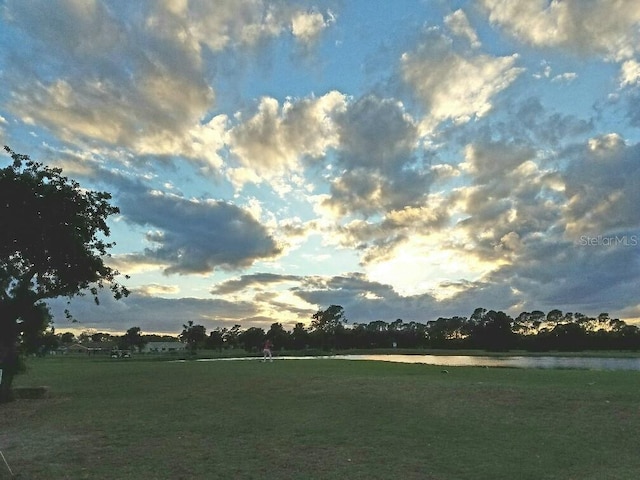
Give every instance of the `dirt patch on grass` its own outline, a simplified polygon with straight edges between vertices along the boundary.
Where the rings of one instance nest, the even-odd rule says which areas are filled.
[[[36,386],[34,387],[17,387],[13,388],[13,394],[15,399],[31,399],[31,400],[48,398],[50,395],[50,388],[46,386]]]

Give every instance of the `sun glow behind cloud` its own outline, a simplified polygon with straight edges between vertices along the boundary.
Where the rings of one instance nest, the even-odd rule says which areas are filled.
[[[400,247],[391,258],[370,264],[366,267],[367,274],[372,280],[391,285],[401,295],[408,297],[428,293],[438,300],[449,299],[464,288],[455,282],[473,282],[479,280],[486,274],[497,268],[496,263],[483,261],[474,257],[472,250],[465,252],[464,248],[447,248],[443,245],[458,243],[446,234],[441,234],[409,240]]]

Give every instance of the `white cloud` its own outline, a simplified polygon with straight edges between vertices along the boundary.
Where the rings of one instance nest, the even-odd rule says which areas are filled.
[[[355,322],[376,319],[432,320],[440,315],[466,315],[475,308],[612,309],[637,318],[637,248],[581,248],[580,235],[638,236],[638,146],[632,127],[640,124],[636,106],[640,77],[637,0],[485,0],[469,2],[443,19],[442,27],[415,32],[443,12],[443,2],[416,2],[415,16],[402,9],[362,10],[355,16],[345,2],[330,2],[340,13],[341,28],[331,32],[336,16],[303,0],[164,0],[129,2],[65,0],[5,0],[0,21],[7,48],[1,51],[0,139],[21,148],[85,184],[112,192],[122,214],[114,220],[113,237],[118,245],[108,264],[133,276],[131,298],[79,309],[87,325],[121,330],[139,323],[143,330],[176,332],[187,319],[211,328],[239,323],[246,327],[309,320],[314,310],[338,302]],[[206,296],[209,291],[216,300],[175,298],[179,295]],[[513,37],[529,46],[516,56]],[[606,102],[607,84],[622,87]],[[249,274],[225,282],[231,269]],[[162,275],[175,274],[174,285],[164,284]],[[319,54],[312,61],[299,61],[308,51]],[[619,76],[610,79],[612,67],[620,64]],[[591,57],[574,59],[565,62],[567,53]],[[530,75],[522,75],[524,65],[534,65]]]
[[[414,91],[417,98],[421,101],[428,113],[427,130],[443,120],[452,120],[457,123],[467,122],[473,118],[485,116],[492,106],[491,100],[498,93],[510,85],[523,70],[515,66],[517,55],[498,57],[482,54],[469,56],[457,53],[453,50],[449,38],[442,36],[436,29],[431,29],[425,38],[414,51],[403,53],[401,61],[402,78]]]
[[[291,21],[291,30],[294,37],[306,44],[310,44],[317,40],[317,39],[323,31],[335,21],[333,14],[329,11],[327,20],[320,12],[304,12],[300,11],[293,14]]]
[[[174,136],[168,135],[164,132],[159,132],[153,135],[143,136],[135,140],[131,148],[138,154],[145,155],[177,155],[196,160],[201,161],[206,171],[212,171],[216,172],[222,169],[224,161],[219,153],[226,145],[228,122],[226,115],[218,115],[205,124],[197,123],[182,135]]]
[[[539,47],[560,47],[579,54],[598,55],[617,61],[628,59],[638,51],[639,45],[640,3],[635,0],[619,0],[615,1],[603,0],[550,0],[482,0],[482,4],[488,12],[490,21],[505,28],[508,32],[523,41]]]
[[[577,78],[577,74],[574,72],[564,72],[566,73],[559,74],[552,78],[551,82],[561,82],[568,83],[573,81]]]
[[[640,83],[640,62],[634,59],[631,59],[624,62],[621,67],[620,82],[622,87],[628,86],[632,86],[636,85]]]
[[[453,34],[459,37],[466,39],[472,48],[480,48],[481,43],[475,31],[470,24],[468,19],[464,11],[459,9],[447,16],[444,20],[445,24],[449,27]]]
[[[148,284],[135,288],[134,293],[138,295],[149,296],[158,296],[173,295],[177,294],[180,290],[179,286],[175,285],[152,284]]]
[[[169,26],[178,38],[191,37],[197,43],[206,46],[215,52],[231,47],[247,47],[252,48],[280,35],[290,29],[294,37],[306,45],[314,41],[333,21],[333,15],[328,11],[326,20],[322,13],[304,11],[292,5],[261,0],[217,0],[213,2],[206,0],[196,0],[177,2],[173,0],[164,0],[155,4],[155,19]]]
[[[204,67],[204,48],[216,53],[228,48],[261,48],[262,41],[284,34],[293,26],[293,35],[306,45],[314,41],[334,20],[332,13],[307,12],[285,4],[274,4],[260,0],[182,1],[165,0],[147,4],[129,4],[119,17],[99,1],[67,2],[50,0],[27,6],[21,2],[10,1],[5,9],[7,17],[16,25],[30,34],[41,46],[52,47],[47,57],[33,62],[43,72],[38,79],[32,76],[28,81],[17,71],[10,73],[12,96],[9,106],[12,112],[25,123],[47,128],[55,135],[69,142],[103,143],[129,149],[136,154],[182,156],[200,161],[210,168],[219,169],[222,163],[217,151],[224,146],[226,117],[222,115],[204,123],[214,104],[216,96]],[[339,94],[331,93],[322,98],[304,101],[299,105],[288,101],[283,107],[283,137],[272,141],[269,162],[277,155],[285,166],[294,164],[295,148],[302,155],[316,155],[330,139],[316,141],[310,131],[305,132],[305,122],[314,122],[318,128],[331,128],[323,118],[341,101]],[[234,144],[246,164],[246,156],[255,154],[248,143],[244,145]],[[260,113],[275,115],[267,101]],[[257,118],[247,129],[261,121],[276,121],[272,118]],[[57,71],[57,65],[65,63],[74,67]]]
[[[318,157],[324,155],[328,149],[338,144],[338,134],[335,122],[336,115],[346,107],[346,97],[335,90],[317,98],[313,97],[299,100],[289,99],[281,106],[275,98],[265,97],[260,100],[256,113],[245,121],[240,116],[240,122],[229,131],[229,147],[231,152],[239,162],[239,167],[230,169],[230,176],[238,186],[247,181],[259,182],[273,180],[289,172],[294,172],[300,168],[300,162],[303,157]]]

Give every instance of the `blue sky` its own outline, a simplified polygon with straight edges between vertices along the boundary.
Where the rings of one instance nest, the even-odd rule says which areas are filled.
[[[605,312],[630,322],[639,321],[640,177],[640,5],[634,0],[339,1],[193,0],[174,1],[6,0],[0,2],[0,142],[37,160],[59,167],[87,188],[110,191],[121,213],[110,222],[115,247],[109,263],[129,276],[130,297],[117,303],[105,296],[98,308],[87,298],[73,299],[71,309],[79,323],[71,325],[61,314],[65,301],[51,301],[55,327],[120,332],[137,325],[145,332],[177,333],[189,319],[208,328],[306,324],[317,310],[339,303],[352,323],[380,320],[431,321],[441,316],[468,315],[478,306],[515,315],[523,311],[556,309],[593,315]]]

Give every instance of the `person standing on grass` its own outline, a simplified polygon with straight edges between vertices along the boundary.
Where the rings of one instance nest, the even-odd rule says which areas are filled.
[[[264,344],[263,349],[263,362],[265,362],[268,358],[271,362],[273,361],[272,356],[272,347],[273,345],[270,339],[267,339]]]

